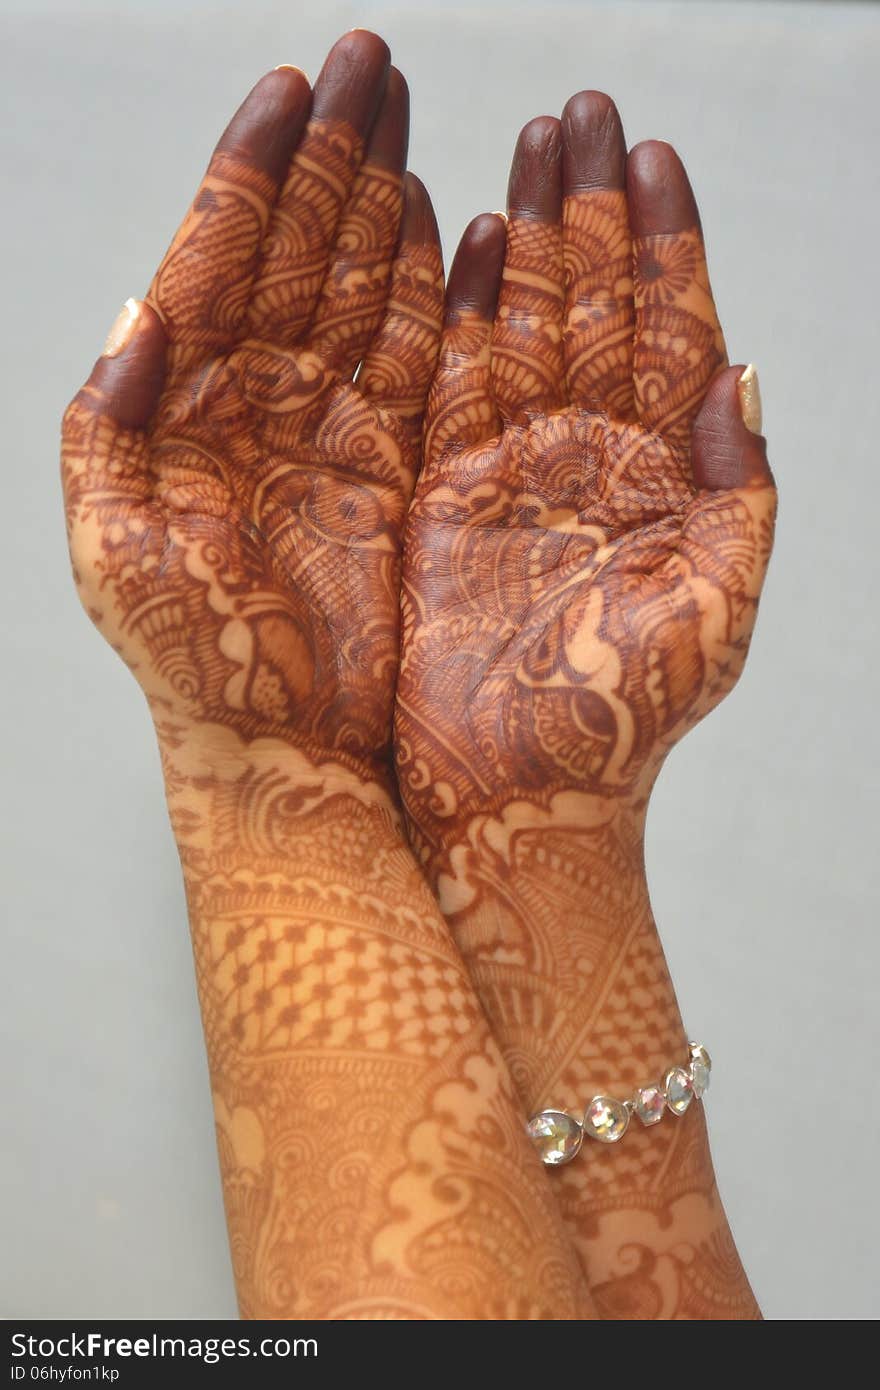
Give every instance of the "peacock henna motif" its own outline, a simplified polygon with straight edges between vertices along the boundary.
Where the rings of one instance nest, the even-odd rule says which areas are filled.
[[[524,129],[512,167],[508,220],[479,218],[465,234],[450,278],[445,327],[426,420],[425,458],[407,523],[402,594],[402,656],[395,715],[396,764],[410,838],[442,905],[528,1114],[550,1106],[577,1112],[598,1092],[624,1095],[665,1071],[687,1042],[649,904],[643,862],[644,821],[650,791],[668,750],[732,688],[744,664],[772,543],[775,497],[761,439],[745,428],[710,291],[695,204],[682,167],[668,146],[641,146],[626,159],[618,117],[607,97],[587,92],[569,102],[561,127],[544,117]],[[560,1207],[602,1316],[698,1317],[716,1303],[754,1317],[756,1308],[738,1259],[710,1263],[702,1304],[670,1270],[697,1267],[697,1252],[732,1244],[715,1187],[703,1120],[695,1106],[684,1118],[649,1130],[632,1125],[618,1151],[583,1156],[552,1176]],[[642,1246],[665,1273],[662,1299],[626,1302],[618,1252]]]
[[[281,1318],[592,1317],[592,1306],[544,1174],[534,1163],[507,1072],[459,955],[402,834],[390,769],[391,713],[397,666],[402,531],[419,459],[421,424],[439,343],[443,277],[436,225],[425,189],[405,170],[407,89],[377,37],[358,30],[336,44],[312,93],[296,69],[278,69],[255,87],[223,137],[201,188],[142,305],[134,305],[64,418],[62,462],[70,546],[79,593],[93,620],[132,669],[147,696],[158,732],[168,803],[183,868],[211,1077],[230,1241],[242,1316]]]

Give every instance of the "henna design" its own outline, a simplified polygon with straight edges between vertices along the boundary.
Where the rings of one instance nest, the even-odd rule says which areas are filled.
[[[293,160],[288,178],[276,203],[264,243],[260,273],[253,288],[249,325],[252,335],[283,345],[298,343],[306,333],[325,287],[330,247],[363,155],[363,143],[353,129],[341,122],[313,121]],[[346,258],[342,273],[351,275],[348,259],[349,245],[344,243]]]
[[[443,457],[447,450],[478,443],[482,439],[492,436],[501,423],[490,389],[490,326],[475,314],[463,312],[444,333],[437,373],[430,388],[426,418],[426,432],[422,476],[425,481],[431,476],[433,462]],[[454,371],[456,386],[454,394],[445,389],[444,371]]]
[[[559,227],[512,215],[508,221],[508,249],[492,340],[492,388],[503,421],[532,408],[549,409],[560,403],[558,389],[562,363],[561,325],[562,305],[562,241]]]
[[[673,234],[636,237],[633,248],[635,299],[639,320],[635,349],[635,396],[638,417],[672,444],[686,449],[694,420],[713,375],[727,361],[723,339],[714,309],[701,236],[696,228]]]
[[[224,727],[204,731],[198,742],[169,722],[160,728],[169,804],[186,880],[200,999],[208,1048],[229,1231],[242,1317],[352,1318],[520,1317],[566,1319],[589,1315],[566,1243],[558,1234],[552,1196],[529,1151],[507,1075],[457,951],[401,837],[389,798],[374,782],[355,783],[332,764],[314,765],[289,745],[263,739],[247,743]]]
[[[421,419],[439,340],[443,280],[436,227],[425,189],[409,176],[400,233],[406,90],[379,39],[358,30],[335,47],[315,90],[312,121],[299,141],[307,88],[301,75],[269,74],[239,111],[121,349],[114,345],[64,415],[62,463],[71,552],[82,602],[146,691],[158,732],[168,801],[184,873],[237,1288],[243,1317],[592,1317],[592,1308],[544,1175],[533,1161],[506,1070],[447,928],[404,840],[390,782],[390,726],[398,647],[401,533],[418,460]]]
[[[416,431],[432,360],[431,322],[437,321],[442,285],[437,245],[404,244],[399,251],[381,358],[395,363],[394,390],[408,412],[401,420],[382,399],[386,383],[374,358],[366,379],[373,401],[338,376],[319,350],[280,351],[272,342],[248,337],[211,362],[204,355],[230,328],[227,315],[208,310],[194,327],[188,288],[177,311],[169,307],[195,255],[192,214],[154,281],[153,299],[170,325],[186,322],[173,380],[147,435],[113,426],[84,391],[71,406],[65,421],[64,471],[75,565],[84,602],[141,680],[154,707],[229,725],[250,736],[271,732],[355,762],[385,759],[396,665],[400,535],[417,461]],[[339,286],[351,283],[361,308],[318,320],[317,340],[333,362],[349,335],[362,351],[361,335],[387,297],[388,275],[374,266],[377,250],[393,239],[393,209],[400,206],[400,181],[367,174],[353,192],[355,214],[343,222],[334,288],[320,303],[329,306]],[[352,225],[370,220],[381,181],[384,207],[379,230],[354,247]],[[226,186],[221,248],[239,240],[230,177]],[[221,255],[213,271],[220,286],[229,278],[230,253]],[[185,349],[199,354],[198,369],[184,377]],[[206,266],[196,287],[199,296],[212,281]],[[239,184],[241,219],[252,209]],[[215,187],[216,158],[207,180]]]
[[[147,297],[156,308],[166,326],[170,341],[169,378],[187,372],[199,362],[228,350],[240,334],[246,316],[252,280],[259,261],[260,247],[268,222],[274,190],[269,174],[221,150],[215,154],[189,213],[154,278]]]
[[[325,281],[310,336],[310,345],[332,364],[357,364],[370,344],[386,304],[392,271],[391,250],[394,246],[403,204],[400,179],[380,168],[367,165],[360,170],[354,185],[350,202],[338,231],[333,276]],[[433,279],[436,285],[436,266]]]
[[[696,1243],[685,1241],[677,1243],[666,1234],[660,1241],[661,1251],[642,1243],[622,1244],[617,1257],[618,1268],[607,1280],[593,1285],[593,1294],[601,1317],[612,1320],[656,1319],[699,1320],[760,1320],[761,1314],[748,1286],[743,1285],[741,1263],[729,1231],[724,1225],[706,1239]]]
[[[582,188],[575,179],[558,212],[564,269],[553,286],[554,260],[536,247],[554,244],[546,207],[543,222],[522,227],[512,218],[506,242],[518,272],[502,283],[494,326],[469,306],[490,263],[467,232],[449,286],[447,318],[426,428],[427,451],[405,533],[402,659],[395,707],[396,766],[411,841],[440,899],[528,1114],[552,1106],[577,1111],[597,1092],[625,1095],[666,1067],[687,1042],[650,908],[642,856],[645,812],[652,785],[668,751],[732,686],[742,670],[772,543],[775,497],[760,443],[737,413],[735,373],[716,377],[723,353],[691,191],[672,151],[631,156],[630,189],[616,184],[624,156],[596,157]],[[700,1114],[630,1132],[614,1153],[587,1153],[552,1177],[565,1221],[603,1316],[755,1316],[754,1301],[726,1228]],[[559,305],[559,338],[547,326],[558,309],[539,308],[535,278],[518,267],[543,265],[542,306]],[[694,425],[711,382],[711,430]],[[519,194],[527,182],[522,141],[514,160]],[[533,174],[539,190],[550,182],[545,170]],[[531,261],[523,254],[527,236],[536,250]],[[567,162],[583,175],[582,153]]]
[[[442,269],[434,246],[413,244],[397,259],[390,287],[385,323],[375,335],[358,374],[358,388],[366,400],[382,402],[385,409],[397,419],[402,427],[420,447],[422,423],[436,349],[435,332],[439,302],[442,296]]]
[[[523,789],[543,807],[558,790],[580,788],[601,796],[645,796],[669,746],[720,699],[744,661],[771,538],[764,496],[722,494],[711,503],[693,497],[684,461],[659,438],[633,426],[569,407],[506,432],[468,458],[457,455],[455,474],[438,476],[430,460],[409,520],[403,605],[405,655],[398,698],[398,776],[420,833],[440,848],[452,828],[483,809],[497,810]],[[425,718],[417,694],[429,679],[432,704]],[[419,750],[430,744],[432,777],[424,779]]]
[[[400,530],[413,475],[413,448],[406,432],[333,377],[313,353],[295,359],[247,341],[222,364],[203,375],[197,394],[163,404],[147,445],[124,430],[114,430],[84,402],[73,403],[65,424],[68,504],[83,598],[141,680],[155,709],[176,710],[194,720],[225,722],[251,736],[270,732],[356,760],[384,757],[396,661],[396,604]]]
[[[634,420],[633,385],[633,267],[626,197],[622,190],[602,189],[568,196],[563,205],[563,222],[566,304],[566,372],[569,397],[605,409],[618,421]]]

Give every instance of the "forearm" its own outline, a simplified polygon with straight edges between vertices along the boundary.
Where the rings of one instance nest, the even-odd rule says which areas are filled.
[[[175,737],[167,728],[161,737],[168,799],[185,875],[201,1006],[208,1049],[228,1224],[241,1310],[245,1317],[503,1318],[519,1306],[542,1318],[592,1317],[591,1305],[558,1217],[547,1177],[533,1159],[503,1064],[446,927],[401,835],[387,791],[334,765],[315,766],[285,745],[263,740],[246,746],[221,729]]]
[[[650,906],[643,864],[643,817],[586,795],[560,794],[546,813],[515,802],[496,818],[473,819],[457,846],[429,856],[437,891],[494,1032],[509,1063],[526,1114],[553,1107],[580,1115],[591,1098],[599,1093],[625,1100],[640,1086],[661,1081],[668,1067],[686,1061],[688,1040]],[[576,1160],[550,1174],[566,1224],[580,1257],[601,1318],[755,1318],[759,1313],[735,1249],[716,1188],[701,1104],[694,1102],[682,1117],[666,1112],[661,1123],[645,1128],[635,1116],[614,1148],[587,1141]]]

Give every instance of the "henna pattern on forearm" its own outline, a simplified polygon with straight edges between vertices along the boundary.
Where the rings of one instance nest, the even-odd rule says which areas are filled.
[[[667,1068],[687,1042],[648,900],[642,849],[647,799],[668,750],[729,691],[745,661],[773,536],[774,498],[768,472],[713,491],[695,485],[690,440],[706,391],[725,360],[698,228],[630,234],[627,195],[620,188],[596,188],[507,223],[506,263],[494,322],[451,302],[426,424],[426,456],[407,526],[404,562],[402,656],[395,721],[397,771],[411,840],[434,886],[516,1083],[525,1115],[550,1106],[578,1111],[598,1092],[625,1095]],[[695,1108],[650,1131],[634,1124],[618,1149],[591,1146],[552,1179],[602,1317],[752,1317],[757,1311],[718,1201],[702,1116]],[[466,238],[462,252],[476,263],[461,304],[476,302],[479,266]],[[560,220],[564,277],[555,271]],[[733,459],[743,443],[722,445]]]
[[[395,1318],[574,1318],[588,1315],[565,1243],[557,1234],[552,1194],[532,1160],[503,1065],[458,954],[398,830],[396,811],[375,783],[356,783],[340,767],[313,764],[271,739],[244,744],[222,727],[198,739],[162,726],[165,780],[186,882],[199,990],[210,1062],[226,1208],[243,1317]]]

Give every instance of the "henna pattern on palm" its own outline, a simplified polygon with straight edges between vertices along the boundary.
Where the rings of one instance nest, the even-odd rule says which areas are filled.
[[[270,210],[268,180],[221,151],[148,296],[172,336],[168,383],[149,431],[126,431],[96,412],[87,387],[70,409],[65,424],[65,465],[75,564],[85,603],[141,679],[155,709],[229,725],[249,737],[269,732],[361,765],[385,756],[396,661],[400,535],[417,462],[419,409],[432,361],[431,331],[442,292],[438,246],[404,241],[397,256],[392,299],[385,310],[401,203],[401,178],[366,166],[353,178],[360,142],[344,122],[313,122],[274,210]],[[334,266],[325,281],[326,248],[338,221]],[[340,221],[340,189],[352,186],[348,209]],[[346,378],[366,354],[358,387]],[[306,191],[301,189],[300,163],[310,168]],[[389,408],[382,397],[390,384],[396,398]]]
[[[498,218],[478,218],[465,235],[450,279],[444,334],[426,420],[426,450],[406,533],[403,594],[403,651],[395,720],[397,770],[411,839],[436,889],[529,1114],[550,1104],[577,1109],[599,1090],[620,1094],[663,1070],[682,1049],[684,1033],[647,898],[642,847],[647,797],[668,750],[731,689],[744,664],[772,541],[775,498],[761,440],[744,427],[712,300],[695,204],[679,161],[666,147],[647,146],[630,156],[626,190],[620,125],[608,100],[588,93],[570,103],[563,126],[544,118],[525,128],[515,155],[506,238]],[[558,1199],[593,1288],[617,1277],[616,1250],[645,1230],[656,1257],[684,1243],[695,1247],[726,1232],[697,1109],[681,1122],[629,1134],[618,1151],[585,1157],[554,1176]],[[730,1306],[749,1304],[748,1286],[738,1265]]]
[[[543,1174],[534,1166],[504,1066],[455,947],[402,836],[390,781],[389,740],[398,643],[401,534],[418,461],[421,421],[441,328],[442,276],[436,222],[419,180],[404,178],[407,91],[382,42],[358,30],[334,47],[312,96],[302,75],[286,69],[264,77],[231,123],[122,350],[103,358],[64,416],[63,471],[71,551],[82,601],[146,690],[158,731],[168,800],[183,866],[214,1099],[227,1214],[240,1304],[244,1317],[591,1317],[592,1308]]]

